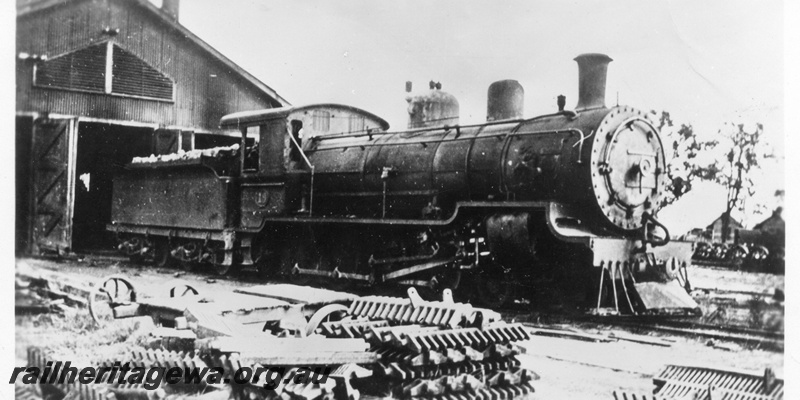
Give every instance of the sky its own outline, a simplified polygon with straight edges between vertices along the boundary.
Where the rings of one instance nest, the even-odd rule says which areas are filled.
[[[757,198],[772,203],[774,190],[783,188],[784,109],[784,24],[783,3],[779,1],[471,1],[383,1],[365,0],[321,1],[183,0],[179,22],[296,105],[323,102],[344,103],[365,109],[387,119],[394,130],[407,127],[405,81],[413,81],[415,91],[426,89],[430,80],[438,81],[460,101],[462,124],[485,121],[487,88],[494,80],[517,79],[525,89],[525,117],[555,112],[557,95],[566,95],[568,109],[577,103],[577,66],[572,58],[587,51],[605,53],[615,60],[609,65],[606,104],[623,104],[642,109],[670,112],[676,123],[691,124],[700,138],[713,139],[724,123],[764,124],[765,137],[778,156],[778,162],[768,163],[758,178]],[[723,210],[725,200],[715,185],[699,184],[687,203],[679,206],[673,219],[696,212],[711,220]],[[764,216],[741,216],[752,225]],[[686,218],[691,229],[697,218]]]

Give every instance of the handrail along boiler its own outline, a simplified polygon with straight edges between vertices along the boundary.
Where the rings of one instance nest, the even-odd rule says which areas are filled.
[[[522,296],[538,302],[548,301],[554,291],[588,297],[593,308],[628,313],[693,313],[697,306],[682,286],[692,253],[691,244],[670,242],[667,230],[655,217],[666,182],[665,157],[659,133],[646,113],[626,106],[605,107],[606,70],[611,58],[601,54],[586,54],[576,57],[579,68],[579,100],[575,110],[564,110],[564,96],[559,96],[559,112],[528,119],[521,118],[524,91],[516,81],[500,81],[490,86],[487,123],[459,125],[457,100],[432,84],[429,92],[409,97],[409,130],[389,131],[386,122],[368,112],[347,106],[330,104],[240,112],[223,117],[220,126],[242,132],[241,149],[223,170],[204,159],[191,163],[160,163],[131,169],[115,180],[114,222],[108,228],[118,233],[127,254],[151,255],[164,263],[175,257],[185,262],[209,262],[222,274],[235,265],[255,265],[262,273],[281,272],[300,282],[319,277],[331,285],[395,283],[437,289],[452,288],[465,295],[474,291],[486,305],[500,306]],[[344,120],[350,125],[337,131],[331,127]]]

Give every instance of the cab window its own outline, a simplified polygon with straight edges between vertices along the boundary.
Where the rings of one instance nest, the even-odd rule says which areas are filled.
[[[259,126],[248,126],[243,139],[244,141],[244,146],[245,151],[243,153],[244,159],[243,166],[243,170],[247,172],[258,172],[260,155],[259,146],[260,138],[259,133]]]

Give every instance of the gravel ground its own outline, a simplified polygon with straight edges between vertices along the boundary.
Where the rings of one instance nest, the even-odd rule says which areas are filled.
[[[542,377],[535,384],[538,398],[561,399],[612,398],[611,392],[618,389],[644,394],[652,393],[652,377],[666,365],[671,363],[748,369],[762,373],[765,366],[771,366],[782,378],[784,357],[783,353],[731,346],[728,350],[707,346],[706,340],[699,338],[675,337],[671,348],[627,342],[598,343],[548,337],[536,336],[521,344],[528,352],[521,357],[522,363]],[[31,268],[51,270],[66,274],[72,278],[96,281],[111,275],[120,274],[128,276],[142,295],[163,295],[171,281],[179,279],[197,288],[201,293],[210,295],[235,288],[266,283],[257,279],[254,273],[240,273],[235,280],[215,277],[201,273],[185,273],[174,270],[155,270],[136,265],[115,257],[88,257],[82,261],[70,260],[56,261],[39,259],[21,259],[17,261],[17,269]],[[16,353],[17,365],[24,365],[27,346],[49,344],[55,348],[66,348],[75,353],[101,351],[88,340],[100,337],[109,342],[103,351],[118,351],[110,342],[121,338],[135,340],[137,330],[136,321],[128,321],[115,330],[99,331],[92,327],[85,311],[79,310],[73,315],[16,316]],[[784,288],[784,276],[777,276],[693,267],[690,271],[693,286],[697,287],[764,292],[771,288]]]
[[[759,292],[765,292],[776,288],[785,292],[785,275],[779,275],[763,273],[738,271],[716,267],[696,266],[692,266],[688,270],[690,280],[693,287],[700,288],[733,290]]]

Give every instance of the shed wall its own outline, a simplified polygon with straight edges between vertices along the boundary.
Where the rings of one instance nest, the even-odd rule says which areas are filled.
[[[74,0],[65,4],[20,16],[17,21],[17,52],[46,56],[50,58],[108,40],[112,40],[176,82],[175,102],[169,102],[32,87],[33,61],[17,59],[17,111],[24,112],[32,111],[56,113],[104,119],[125,120],[185,127],[217,132],[220,119],[223,115],[238,111],[274,107],[276,101],[226,66],[147,9],[133,1],[109,0]],[[106,27],[120,30],[115,36],[103,32]]]

